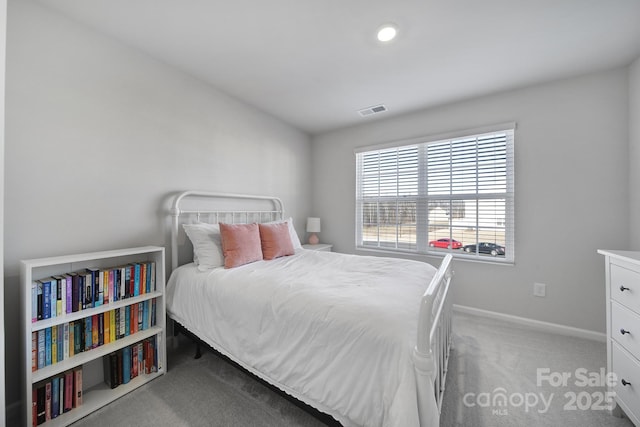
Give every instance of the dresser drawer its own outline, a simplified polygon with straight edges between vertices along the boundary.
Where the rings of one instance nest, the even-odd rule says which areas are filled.
[[[617,380],[614,389],[616,400],[623,403],[622,407],[630,418],[637,421],[639,417],[640,405],[640,364],[615,343],[612,344],[612,360],[613,372],[617,375]],[[623,381],[631,383],[627,385],[623,385]],[[631,410],[631,414],[627,413]]]
[[[611,302],[611,337],[633,355],[640,359],[640,315],[615,302]]]
[[[611,280],[611,298],[634,311],[640,314],[640,273],[638,272],[612,263],[610,268]]]

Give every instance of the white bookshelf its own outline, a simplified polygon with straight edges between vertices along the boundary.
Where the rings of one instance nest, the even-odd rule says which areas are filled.
[[[88,415],[96,410],[165,373],[166,369],[165,278],[165,251],[163,247],[147,246],[142,247],[27,260],[21,261],[21,288],[22,300],[24,393],[23,397],[26,426],[32,426],[32,391],[35,384],[80,366],[83,370],[83,390],[82,405],[45,422],[42,426],[66,426]],[[34,281],[55,275],[59,275],[83,270],[87,268],[107,269],[131,263],[150,262],[155,262],[155,290],[129,298],[113,301],[103,305],[32,322],[32,303],[31,286]],[[60,325],[153,299],[156,300],[155,325],[124,337],[36,370],[32,372],[32,333],[54,326]],[[154,336],[156,337],[157,371],[149,374],[140,374],[125,384],[121,384],[112,390],[105,382],[103,367],[103,357],[115,351]]]

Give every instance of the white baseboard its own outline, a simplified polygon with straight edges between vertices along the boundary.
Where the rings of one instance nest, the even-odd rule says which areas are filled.
[[[527,318],[506,314],[486,310],[465,306],[454,304],[452,309],[457,312],[506,321],[528,327],[532,329],[592,340],[600,342],[606,342],[606,334],[588,330]]]

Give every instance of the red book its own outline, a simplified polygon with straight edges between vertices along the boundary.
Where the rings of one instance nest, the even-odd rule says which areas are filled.
[[[37,388],[33,386],[32,393],[32,426],[35,427],[37,426]]]
[[[135,296],[135,266],[131,264],[130,269],[130,275],[129,292],[129,296],[131,297]]]
[[[132,370],[131,377],[134,378],[138,376],[138,346],[133,344],[132,349]]]
[[[134,304],[131,306],[130,327],[130,333],[133,334],[137,332],[138,330],[138,304]]]
[[[70,411],[73,407],[73,398],[74,394],[73,392],[74,388],[73,371],[69,371],[64,374],[65,379],[64,384],[65,391],[64,392],[64,412]]]
[[[78,407],[82,405],[82,392],[83,394],[82,385],[82,368],[81,366],[73,370],[74,384],[74,390],[73,399],[74,397],[73,406],[74,408]]]

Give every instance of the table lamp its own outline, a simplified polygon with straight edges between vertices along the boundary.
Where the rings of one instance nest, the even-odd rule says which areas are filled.
[[[308,240],[308,244],[315,245],[319,243],[319,239],[316,233],[318,233],[321,231],[321,227],[320,218],[314,217],[308,217],[307,220],[306,231],[310,233]]]

